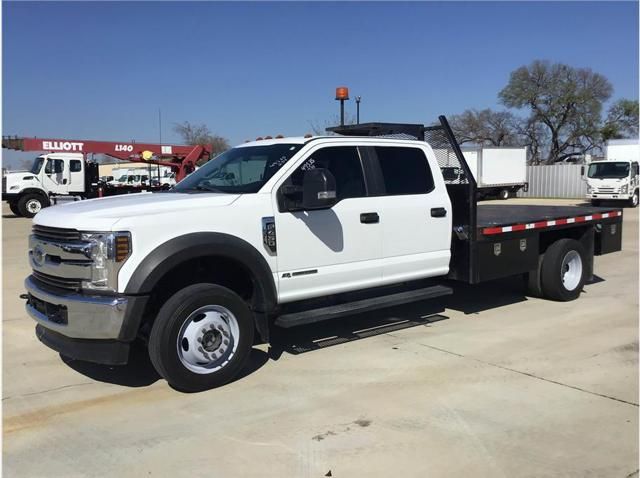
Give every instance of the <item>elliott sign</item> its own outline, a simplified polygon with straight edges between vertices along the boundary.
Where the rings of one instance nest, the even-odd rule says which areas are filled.
[[[83,151],[84,143],[80,142],[56,141],[48,141],[44,140],[46,141],[42,141],[42,150],[49,151],[72,151],[81,152]]]

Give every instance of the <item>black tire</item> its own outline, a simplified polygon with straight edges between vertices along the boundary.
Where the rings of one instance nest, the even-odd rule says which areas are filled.
[[[639,192],[640,191],[636,190],[633,195],[629,200],[629,204],[628,202],[629,207],[634,208],[638,206],[639,200]]]
[[[175,294],[162,306],[152,327],[148,345],[150,359],[156,370],[171,386],[180,391],[191,392],[206,390],[226,384],[235,378],[244,366],[252,346],[254,337],[254,322],[253,315],[244,300],[232,291],[224,287],[212,284],[201,283],[186,287]],[[208,373],[197,373],[186,367],[178,353],[178,335],[191,314],[199,308],[212,305],[224,307],[234,315],[239,328],[239,337],[234,355],[219,370]]]
[[[20,212],[18,208],[17,202],[10,202],[9,205],[9,207],[11,211],[14,215],[19,217],[21,216]]]
[[[37,194],[26,194],[18,200],[17,207],[20,215],[27,218],[32,218],[43,208],[49,206],[49,202],[48,199],[41,195]]]
[[[560,239],[549,246],[544,255],[541,267],[541,287],[544,297],[552,300],[561,301],[568,301],[575,300],[580,294],[584,285],[586,277],[587,254],[584,248],[578,241],[571,239]],[[568,288],[563,281],[563,277],[565,273],[563,269],[563,262],[570,254],[575,256],[575,252],[579,259],[579,279],[574,287]],[[565,265],[566,272],[570,271],[569,265]],[[574,270],[578,271],[575,267]]]
[[[592,199],[591,201],[591,205],[597,207],[601,205],[601,201],[596,199]]]
[[[510,195],[510,191],[506,189],[502,189],[504,190],[500,190],[498,195],[499,199],[504,200],[505,200],[509,199]]]

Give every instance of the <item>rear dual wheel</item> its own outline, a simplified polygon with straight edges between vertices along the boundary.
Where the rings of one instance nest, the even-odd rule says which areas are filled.
[[[571,239],[562,239],[555,242],[548,247],[544,254],[540,256],[538,268],[528,273],[526,278],[528,291],[530,295],[558,301],[568,301],[575,300],[580,294],[586,280],[587,253],[584,248],[578,241]]]

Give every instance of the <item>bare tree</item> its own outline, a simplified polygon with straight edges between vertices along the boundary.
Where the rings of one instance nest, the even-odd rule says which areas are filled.
[[[612,87],[607,78],[586,68],[576,68],[563,64],[537,60],[528,66],[523,66],[512,72],[508,84],[499,94],[501,101],[508,107],[530,109],[529,121],[543,124],[549,134],[549,144],[547,162],[552,163],[563,159],[577,153],[584,153],[598,146],[599,128],[603,103],[611,96]]]
[[[207,126],[203,124],[192,124],[186,120],[185,122],[174,125],[174,130],[182,139],[186,144],[193,145],[212,145],[212,156],[216,156],[230,148],[229,142],[226,138],[213,134]]]
[[[456,138],[460,144],[469,143],[475,143],[480,145],[493,146],[512,146],[518,144],[517,126],[515,117],[509,112],[505,111],[494,111],[490,109],[485,109],[480,111],[473,109],[464,111],[462,114],[452,116],[449,121]]]

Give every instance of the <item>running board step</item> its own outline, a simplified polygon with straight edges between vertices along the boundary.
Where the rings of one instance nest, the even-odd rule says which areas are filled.
[[[284,328],[288,328],[332,319],[340,317],[403,304],[425,300],[452,294],[453,290],[448,287],[440,285],[408,291],[351,302],[281,315],[275,320],[275,325]]]

